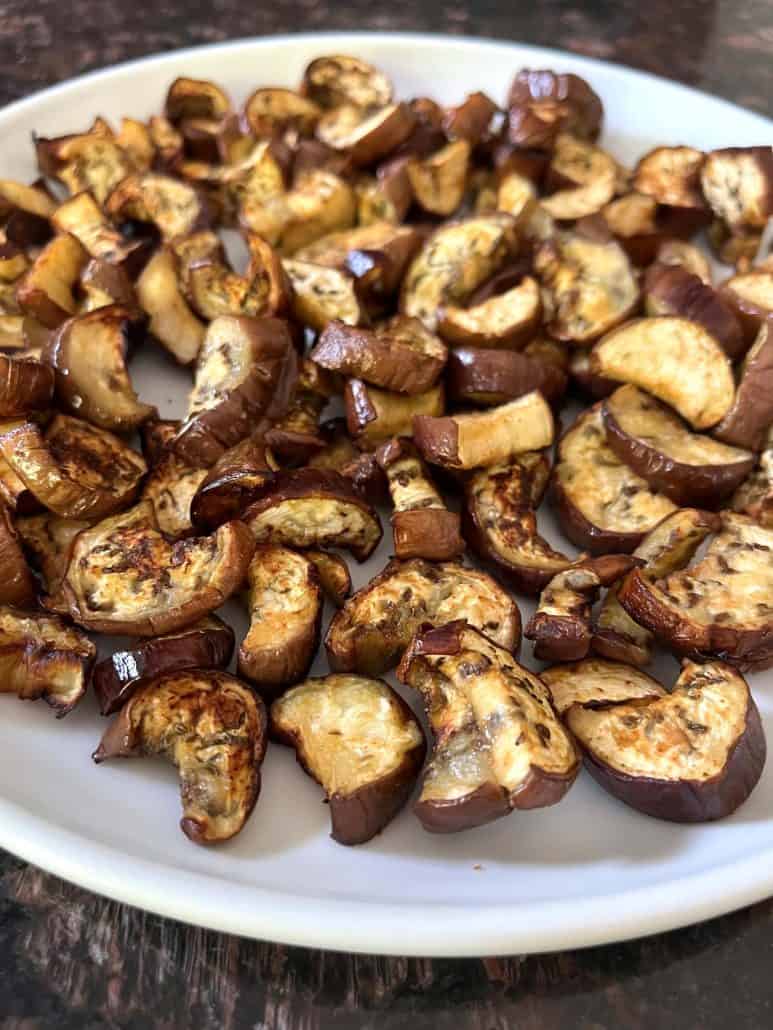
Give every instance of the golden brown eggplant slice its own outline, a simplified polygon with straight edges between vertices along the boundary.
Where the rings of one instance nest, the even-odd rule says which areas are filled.
[[[365,450],[374,449],[380,444],[395,436],[410,436],[413,431],[413,418],[420,415],[440,416],[444,410],[444,395],[442,385],[438,385],[423,393],[411,395],[400,394],[379,390],[358,379],[349,379],[346,385],[344,397],[348,430],[358,446]]]
[[[392,100],[392,84],[385,74],[361,58],[345,55],[327,55],[314,59],[305,69],[301,88],[303,94],[325,108],[334,108],[343,105],[352,105],[365,110],[384,107]]]
[[[349,325],[358,325],[365,319],[365,312],[356,290],[356,280],[347,272],[292,258],[283,260],[283,268],[289,279],[293,290],[292,309],[295,318],[304,325],[321,333],[332,320],[338,320]]]
[[[443,217],[451,216],[460,206],[467,188],[472,146],[467,140],[459,139],[449,143],[431,155],[423,159],[415,157],[408,159],[406,170],[415,201],[423,210],[432,215]]]
[[[247,100],[244,107],[244,121],[255,138],[260,140],[282,137],[289,132],[301,136],[308,136],[312,134],[322,112],[316,103],[292,90],[274,87],[256,89]]]
[[[639,669],[621,662],[590,657],[573,663],[555,665],[540,671],[540,678],[549,688],[554,707],[561,717],[574,705],[596,704],[600,707],[610,707],[620,703],[647,701],[668,696],[668,692],[653,678]]]
[[[213,844],[230,839],[242,829],[257,800],[260,789],[260,770],[267,744],[267,717],[263,703],[248,687],[224,671],[208,669],[179,671],[159,676],[134,694],[107,728],[93,757],[97,764],[114,757],[161,755],[172,761],[179,771],[183,812],[180,828],[196,844]]]
[[[344,151],[355,165],[365,167],[371,165],[388,156],[408,138],[414,128],[416,120],[411,108],[406,103],[393,103],[372,111],[366,111],[352,104],[345,104],[330,110],[323,114],[316,126],[316,138],[335,151]]]
[[[644,155],[639,161],[634,171],[633,188],[641,193],[653,197],[659,204],[682,209],[705,210],[706,205],[701,187],[701,174],[705,157],[702,151],[688,146],[660,146]]]
[[[548,188],[555,183],[558,187],[540,202],[542,206],[553,218],[563,221],[575,220],[598,213],[615,195],[617,176],[617,165],[613,158],[599,147],[562,131],[555,139],[553,152],[547,172]]]
[[[315,565],[324,595],[338,608],[342,607],[347,598],[352,594],[352,580],[346,561],[339,554],[318,550],[308,550],[304,552],[305,557]]]
[[[192,535],[191,503],[208,474],[207,468],[192,467],[172,451],[168,451],[153,467],[145,480],[140,499],[152,502],[160,532],[171,538],[178,538]]]
[[[189,264],[187,275],[187,293],[193,307],[203,319],[210,321],[222,315],[243,315],[258,317],[286,315],[290,306],[292,291],[289,279],[278,256],[268,244],[253,234],[249,234],[250,261],[243,275],[237,274],[222,262],[207,259]]]
[[[752,341],[765,321],[773,318],[773,270],[753,269],[743,274],[735,275],[723,283],[720,289],[721,295],[737,314],[745,334],[747,341]]]
[[[121,267],[131,274],[136,273],[148,254],[148,240],[128,240],[121,235],[110,222],[90,193],[80,193],[58,207],[52,215],[52,224],[59,233],[68,234],[76,238],[92,258],[96,258]]]
[[[88,253],[74,236],[63,234],[55,237],[40,253],[29,270],[19,280],[16,286],[16,298],[21,310],[48,328],[56,328],[77,311],[77,303],[73,292],[88,261]]]
[[[178,77],[172,83],[167,91],[164,108],[165,117],[173,124],[192,118],[222,119],[231,111],[231,104],[228,96],[222,88],[213,82],[185,77]]]
[[[154,225],[165,242],[187,235],[207,226],[210,217],[202,198],[192,186],[176,178],[154,172],[130,174],[119,183],[106,200],[105,211],[115,222],[133,220]]]
[[[773,147],[732,147],[713,151],[708,154],[701,170],[701,186],[705,197],[718,219],[732,230],[762,229],[773,212]]]
[[[535,335],[541,321],[542,307],[539,288],[535,279],[527,275],[515,286],[482,302],[466,308],[453,305],[443,307],[438,326],[438,333],[451,344],[493,348],[519,349]]]
[[[767,528],[773,529],[773,425],[768,431],[764,448],[759,458],[759,463],[752,473],[734,494],[730,502],[730,507],[734,510],[750,516]]]
[[[49,239],[52,231],[50,221],[56,207],[56,202],[40,180],[31,186],[8,179],[0,179],[0,220],[5,238],[12,243],[23,247],[40,245]]]
[[[148,330],[177,362],[183,365],[190,365],[195,361],[203,343],[206,327],[191,310],[180,289],[177,258],[169,247],[160,247],[144,268],[136,283],[138,302],[149,318]]]
[[[238,518],[248,506],[262,491],[267,483],[273,481],[277,465],[265,439],[265,423],[258,423],[255,432],[224,452],[202,479],[190,503],[190,515],[194,525],[201,529],[213,529],[231,519]]]

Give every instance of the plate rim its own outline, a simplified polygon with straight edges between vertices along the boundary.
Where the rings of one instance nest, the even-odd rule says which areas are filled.
[[[418,908],[415,902],[403,903],[322,896],[310,897],[277,889],[230,882],[211,874],[176,868],[170,883],[171,865],[126,853],[86,835],[53,823],[18,803],[0,796],[0,845],[22,859],[93,892],[176,920],[232,934],[300,946],[382,955],[464,957],[588,947],[640,937],[708,919],[761,900],[773,893],[773,848],[686,876],[584,899],[459,906],[424,901],[433,919],[413,922],[408,940],[403,939],[406,915]],[[613,62],[512,40],[427,33],[331,30],[240,38],[149,55],[93,70],[38,91],[0,108],[0,119],[20,117],[38,104],[129,71],[175,63],[218,51],[246,51],[274,46],[320,45],[335,39],[340,49],[382,41],[393,46],[511,50],[532,54],[535,61],[568,62],[591,75],[603,66],[644,86],[653,82],[724,108],[728,116],[739,111],[758,122],[762,131],[773,129],[773,120],[761,113],[671,79]],[[689,883],[691,902],[686,906],[679,885]],[[599,919],[596,909],[605,902],[605,919]]]

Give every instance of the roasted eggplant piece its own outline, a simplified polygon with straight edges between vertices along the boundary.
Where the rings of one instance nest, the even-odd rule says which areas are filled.
[[[0,693],[12,693],[24,700],[35,700],[42,697],[56,712],[57,717],[63,717],[75,707],[85,692],[96,656],[96,648],[86,635],[57,617],[35,612],[28,612],[5,605],[0,608]]]
[[[193,524],[191,518],[191,503],[208,474],[207,469],[190,466],[173,451],[168,451],[153,467],[145,480],[140,498],[152,502],[160,532],[173,539],[193,535]]]
[[[547,172],[546,181],[549,188],[555,185],[555,190],[541,200],[541,204],[551,217],[563,221],[575,220],[598,213],[615,195],[617,176],[617,165],[613,158],[600,148],[568,133],[559,133],[555,140],[553,152]]]
[[[426,744],[420,724],[407,705],[393,689],[382,681],[353,675],[338,674],[308,680],[290,690],[272,704],[270,712],[271,735],[295,749],[298,762],[309,775],[323,787],[330,810],[332,838],[341,844],[352,845],[364,843],[380,833],[407,802],[424,761]]]
[[[606,378],[591,371],[590,359],[591,351],[577,349],[572,355],[569,367],[572,381],[580,391],[595,400],[602,399],[612,394],[619,386],[617,381]]]
[[[331,668],[337,671],[355,671],[371,675],[379,675],[395,665],[409,644],[412,636],[427,622],[438,627],[461,617],[506,650],[517,652],[521,635],[521,620],[516,602],[487,574],[454,562],[432,563],[419,558],[408,561],[392,560],[383,571],[352,596],[332,619],[325,638],[325,643]]]
[[[716,531],[719,525],[719,517],[696,509],[681,509],[668,516],[651,531],[633,553],[633,557],[642,560],[641,576],[656,580],[685,567],[709,534]],[[594,652],[607,658],[642,667],[650,663],[652,655],[652,634],[629,617],[619,602],[616,583],[607,591],[595,621],[592,646]]]
[[[460,347],[450,351],[446,383],[450,399],[459,403],[486,406],[500,405],[538,390],[549,404],[554,405],[564,396],[568,378],[566,372],[556,365],[538,359],[521,352],[471,347]]]
[[[114,137],[114,133],[104,121],[97,119],[88,132],[54,139],[34,138],[40,171],[44,174],[55,178],[64,184],[72,196],[87,191],[91,193],[98,204],[103,205],[110,194],[133,170],[128,153],[123,150]]]
[[[69,234],[78,240],[90,256],[123,268],[131,275],[137,272],[148,255],[149,241],[140,239],[128,240],[121,235],[109,221],[90,193],[80,193],[58,207],[52,215],[52,223],[59,233]]]
[[[703,194],[718,219],[732,230],[762,229],[773,213],[773,147],[735,147],[716,150],[709,153],[702,167],[700,177]]]
[[[365,311],[355,289],[355,279],[347,272],[295,259],[285,259],[282,267],[289,278],[293,292],[292,309],[295,319],[319,333],[333,320],[354,326],[359,325],[365,317]]]
[[[420,415],[441,416],[444,410],[444,395],[442,385],[438,385],[423,393],[411,395],[399,394],[379,390],[358,379],[349,379],[346,384],[344,398],[348,431],[362,449],[374,449],[380,444],[396,436],[410,436],[413,431],[413,418]]]
[[[717,424],[730,411],[735,393],[735,384],[729,360],[717,341],[700,324],[682,318],[664,317],[635,319],[608,334],[594,347],[590,361],[591,372],[638,386],[671,406],[696,430],[707,429]]]
[[[278,417],[286,411],[297,376],[297,358],[287,323],[279,319],[221,316],[210,323],[199,354],[193,389],[189,399],[188,414],[175,439],[174,446],[179,454],[194,465],[212,465],[228,449],[249,435],[259,417]]]
[[[333,150],[346,152],[353,164],[360,167],[368,167],[389,155],[407,139],[415,125],[415,117],[407,103],[393,103],[369,113],[351,104],[342,105],[326,112],[316,125],[316,138]]]
[[[16,288],[16,298],[21,310],[48,328],[56,328],[77,311],[77,304],[73,291],[88,261],[88,253],[75,237],[68,235],[58,235],[40,253],[31,267],[18,281]]]
[[[102,716],[107,716],[115,713],[140,689],[156,676],[166,675],[186,669],[203,668],[225,668],[230,661],[234,648],[234,635],[232,629],[216,616],[210,615],[186,628],[173,633],[136,642],[127,648],[115,651],[110,657],[98,662],[93,671],[92,684]]]
[[[178,76],[172,83],[167,92],[164,109],[165,116],[173,125],[191,118],[222,119],[231,111],[231,103],[225,91],[214,82]]]
[[[126,362],[133,324],[131,312],[117,305],[111,305],[68,320],[60,327],[46,353],[46,359],[56,373],[56,396],[67,412],[78,415],[102,429],[117,432],[130,432],[158,413],[155,407],[140,401],[132,386]]]
[[[423,779],[421,793],[414,810],[426,831],[440,833],[456,832],[482,825],[515,811],[545,807],[560,802],[579,772],[579,758],[574,743],[555,713],[548,690],[538,677],[518,663],[508,651],[492,643],[488,638],[461,620],[432,629],[424,628],[414,637],[399,666],[398,678],[421,693],[434,736],[434,747]]]
[[[204,530],[214,529],[231,519],[237,518],[273,479],[277,466],[272,454],[265,441],[264,424],[259,423],[254,433],[223,453],[202,479],[190,503],[190,516],[195,526]]]
[[[432,215],[446,217],[451,215],[459,208],[464,197],[468,182],[468,174],[472,149],[468,140],[457,140],[447,144],[439,150],[422,160],[416,157],[408,159],[406,170],[415,201],[423,210]]]
[[[385,474],[377,462],[374,453],[360,452],[354,445],[346,429],[346,420],[341,418],[333,418],[320,425],[320,434],[325,442],[325,447],[310,457],[308,463],[309,467],[321,469],[330,469],[338,472],[350,481],[353,487],[369,504],[376,505],[387,503],[390,498]]]
[[[178,278],[177,258],[170,248],[161,246],[147,263],[136,284],[138,302],[149,318],[148,328],[150,332],[177,362],[183,365],[190,365],[195,361],[204,339],[206,327],[191,310],[180,289]]]
[[[143,320],[142,312],[137,303],[134,287],[123,267],[112,264],[102,259],[92,258],[88,263],[81,276],[80,291],[83,295],[79,313],[83,314],[113,305],[118,305],[128,310],[135,325],[139,326]]]
[[[667,693],[655,682],[639,684],[629,668],[611,663],[592,663],[548,670],[547,682],[565,682],[566,693],[579,695],[564,714],[565,721],[582,749],[586,769],[605,790],[626,804],[654,818],[687,823],[714,821],[730,815],[747,799],[760,778],[766,755],[766,742],[759,714],[746,682],[737,671],[720,661],[699,665],[686,661],[673,688]]]
[[[63,415],[57,415],[43,434],[38,425],[30,421],[10,420],[0,423],[0,452],[12,470],[36,499],[48,509],[65,518],[94,518],[106,516],[129,503],[135,496],[147,467],[141,456],[116,437],[83,421]]]
[[[744,670],[766,668],[773,659],[773,531],[742,515],[724,511],[721,531],[713,538],[704,557],[694,565],[654,582],[636,569],[623,581],[618,592],[620,603],[634,620],[652,632],[677,654],[701,660],[719,658]]]
[[[248,571],[248,603],[250,623],[247,633],[240,645],[238,655],[238,673],[255,686],[266,700],[279,696],[287,686],[297,683],[307,675],[319,645],[322,613],[322,590],[315,564],[304,555],[283,546],[258,545]]]
[[[133,220],[154,225],[165,242],[190,234],[208,225],[209,214],[201,197],[193,187],[179,179],[153,172],[130,174],[110,193],[105,204],[105,212],[116,222]]]
[[[18,358],[0,354],[0,417],[5,418],[46,410],[50,405],[53,394],[54,377],[51,368],[39,362],[27,360],[22,356]]]
[[[106,519],[76,536],[71,548],[67,570],[55,595],[46,598],[46,607],[58,613],[65,613],[85,628],[100,632],[138,636],[154,636],[183,628],[217,608],[242,585],[254,548],[252,537],[244,525],[235,521],[224,524],[213,535],[170,542],[160,531],[153,506],[148,500],[123,513]]]
[[[314,59],[305,69],[301,89],[303,94],[324,108],[333,108],[345,105],[351,105],[364,110],[379,109],[390,103],[392,98],[392,86],[387,76],[372,65],[360,58],[344,55],[330,55]]]
[[[399,157],[387,161],[379,166],[375,176],[361,175],[355,183],[355,190],[357,202],[357,220],[361,226],[367,226],[376,222],[401,223],[407,214],[413,200],[413,194],[407,171],[408,157]]]
[[[77,534],[91,525],[89,520],[67,519],[48,512],[17,518],[16,528],[24,549],[42,580],[46,592],[50,594],[55,592],[67,567],[70,547]]]
[[[277,473],[274,481],[264,486],[261,497],[253,502],[241,516],[257,542],[302,548],[309,547],[321,548],[334,547],[349,550],[357,561],[364,561],[374,550],[382,536],[381,522],[375,510],[356,493],[351,483],[341,474],[331,470],[307,469]]]
[[[675,510],[675,505],[665,496],[654,493],[646,482],[618,459],[607,443],[600,404],[578,417],[559,442],[553,481],[553,498],[562,531],[575,545],[598,555],[614,552],[631,552],[639,545],[646,534],[666,516]]]
[[[223,315],[262,317],[269,316],[285,316],[290,308],[292,289],[287,275],[278,256],[266,242],[250,233],[248,241],[250,260],[243,276],[237,274],[225,264],[210,258],[194,262],[188,266],[187,294],[195,310],[204,320],[211,321]]]
[[[555,426],[551,410],[541,393],[535,391],[508,403],[483,412],[446,416],[415,415],[413,421],[414,440],[426,461],[448,468],[466,469],[502,463],[518,454],[546,447],[553,443]]]
[[[285,415],[275,422],[266,432],[266,442],[280,461],[292,464],[305,464],[310,457],[324,448],[326,444],[320,429],[320,418],[331,398],[341,392],[341,385],[338,377],[326,371],[308,358],[302,358],[296,388],[290,405]]]
[[[538,594],[556,574],[572,565],[571,559],[552,548],[538,533],[535,509],[539,503],[541,492],[537,487],[544,487],[549,467],[546,459],[542,455],[526,454],[507,463],[476,471],[466,482],[462,521],[464,537],[472,550],[498,578],[519,592],[534,595]]]
[[[720,288],[721,295],[736,313],[742,325],[747,341],[753,340],[764,322],[773,318],[773,270],[753,269],[743,274],[736,275],[725,281]]]
[[[766,442],[757,466],[745,482],[740,486],[731,499],[730,507],[734,510],[748,515],[768,528],[773,529],[773,425],[768,430]]]
[[[31,186],[7,179],[0,179],[0,220],[5,238],[12,243],[22,247],[39,245],[47,242],[51,235],[51,227],[50,220],[56,207],[54,199],[43,185],[41,180]]]
[[[640,563],[637,559],[627,555],[607,555],[600,557],[584,559],[557,573],[542,590],[537,608],[523,634],[534,642],[534,657],[540,660],[551,661],[575,661],[588,656],[592,641],[591,609],[601,587],[611,585]]]
[[[166,756],[179,769],[183,812],[180,828],[196,844],[213,844],[230,839],[242,829],[256,802],[260,789],[260,770],[267,744],[267,718],[264,704],[247,686],[221,669],[179,671],[159,676],[134,693],[107,728],[93,757],[97,764],[114,757]]]
[[[717,508],[749,474],[754,464],[754,455],[748,451],[721,443],[705,435],[692,433],[677,415],[634,385],[627,385],[618,389],[603,403],[602,414],[608,445],[617,457],[648,482],[651,488],[663,494],[679,505],[694,505]]]
[[[656,264],[679,267],[696,276],[703,282],[710,286],[714,283],[710,263],[705,253],[692,243],[675,239],[670,239],[663,242],[659,247],[655,256]]]
[[[409,439],[397,438],[383,445],[376,453],[376,459],[385,471],[394,508],[391,518],[395,556],[400,559],[421,558],[437,561],[443,561],[459,556],[464,550],[464,543],[460,535],[460,519],[457,513],[449,511],[430,477],[429,472]]]
[[[534,268],[542,284],[548,333],[555,338],[581,345],[588,345],[629,317],[639,303],[639,287],[629,259],[623,249],[613,239],[605,240],[593,239],[589,235],[576,231],[571,233],[561,233],[539,246],[534,259]]]
[[[515,286],[478,304],[466,308],[452,305],[443,307],[438,324],[438,333],[451,344],[493,348],[518,349],[534,337],[540,323],[542,308],[538,284],[532,277],[526,276]]]
[[[703,213],[707,208],[701,188],[701,172],[704,162],[704,152],[688,146],[660,146],[644,155],[639,161],[634,172],[632,187],[643,194],[653,197],[658,203],[672,208],[694,210]]]
[[[573,705],[596,704],[600,707],[611,707],[619,703],[645,702],[668,696],[668,692],[654,679],[643,671],[621,662],[590,657],[573,663],[555,665],[542,670],[539,677],[549,688],[553,705],[562,718]]]
[[[447,350],[443,343],[417,320],[400,315],[372,330],[347,325],[336,319],[326,325],[310,355],[311,359],[324,368],[362,379],[386,390],[410,394],[421,394],[430,389],[441,375],[447,356]]]
[[[512,83],[508,99],[508,137],[511,143],[524,148],[550,149],[559,131],[571,133],[581,139],[595,140],[600,133],[603,116],[603,106],[600,98],[583,78],[570,73],[559,74],[546,70],[522,69]]]
[[[0,605],[24,606],[33,604],[37,593],[35,581],[25,559],[19,538],[7,507],[0,503],[0,569],[2,573],[2,582],[0,582]]]
[[[350,573],[346,562],[340,555],[320,550],[306,550],[303,555],[315,566],[324,595],[338,608],[342,607],[347,598],[352,594],[352,582]]]
[[[632,191],[615,198],[603,207],[601,214],[608,228],[626,252],[633,263],[638,266],[647,265],[654,261],[658,248],[664,239],[665,233],[660,216],[661,209],[654,198],[643,193]]]
[[[289,89],[272,87],[257,89],[247,100],[244,107],[244,121],[256,139],[280,138],[290,133],[303,137],[311,135],[322,112],[317,104]]]
[[[401,313],[420,319],[431,332],[437,328],[441,307],[462,302],[482,283],[493,275],[516,250],[516,223],[513,217],[502,212],[469,218],[441,227],[429,238],[410,265],[403,281],[400,302]]]

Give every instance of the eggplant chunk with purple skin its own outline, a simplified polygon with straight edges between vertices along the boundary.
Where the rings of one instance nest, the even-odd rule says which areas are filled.
[[[6,240],[21,247],[40,245],[46,242],[51,236],[50,220],[56,208],[55,200],[40,180],[31,186],[9,179],[0,179],[0,220]]]
[[[720,294],[735,312],[741,323],[748,345],[756,336],[763,325],[768,321],[773,320],[773,269],[752,268],[750,271],[731,277],[721,285]]]
[[[678,505],[694,505],[717,508],[749,474],[754,464],[754,455],[749,451],[721,443],[709,436],[691,432],[677,415],[636,386],[626,385],[616,390],[602,405],[602,414],[608,445],[618,458],[649,483],[651,488],[660,492]]]
[[[160,531],[171,538],[178,538],[192,535],[194,527],[191,517],[191,508],[192,502],[203,482],[208,476],[207,470],[189,465],[171,450],[161,458],[150,471],[144,483],[140,499],[152,502]]]
[[[709,534],[716,531],[720,525],[718,516],[695,509],[679,509],[652,529],[632,554],[643,562],[639,573],[644,577],[656,580],[686,566]],[[591,649],[602,657],[644,667],[651,661],[653,637],[651,633],[632,619],[623,608],[618,599],[619,582],[608,589],[595,619]]]
[[[279,257],[267,243],[254,234],[248,234],[250,259],[243,275],[239,275],[223,262],[212,257],[192,262],[187,269],[186,292],[192,306],[202,319],[210,322],[222,315],[259,317],[286,316],[291,305],[292,287]]]
[[[429,475],[428,470],[409,439],[397,438],[382,446],[376,453],[376,459],[385,471],[394,508],[391,518],[395,555],[398,559],[419,558],[442,561],[459,556],[465,549],[460,533],[460,519],[457,513],[449,511]]]
[[[581,139],[595,140],[600,133],[603,119],[603,103],[585,79],[571,73],[558,73],[548,70],[522,69],[515,77],[511,86],[508,99],[509,120],[508,135],[510,142],[518,147],[550,150],[558,132],[568,132]]]
[[[424,734],[417,719],[399,695],[383,681],[355,675],[336,674],[309,679],[288,691],[270,706],[270,727],[272,735],[295,749],[298,762],[309,775],[323,787],[330,811],[332,838],[341,844],[350,845],[365,843],[381,832],[407,802],[423,764],[426,750]]]
[[[378,575],[346,601],[343,607],[331,620],[325,640],[330,665],[334,670],[379,675],[395,665],[416,631],[426,623],[437,625],[463,618],[484,633],[497,644],[516,653],[520,645],[521,621],[517,604],[488,574],[454,562],[432,563],[421,558],[405,561],[394,560]]]
[[[618,592],[619,602],[633,619],[649,630],[677,655],[698,659],[719,658],[743,670],[764,669],[773,662],[773,531],[740,514],[725,512],[721,514],[721,529],[712,540],[703,558],[693,565],[654,581],[639,569],[633,570],[623,581]]]
[[[0,354],[0,417],[4,418],[23,415],[35,411],[44,411],[50,406],[53,395],[54,379],[52,370],[48,365],[35,361],[26,360],[23,355],[16,357]]]
[[[154,172],[130,174],[119,183],[106,200],[105,211],[115,222],[133,220],[155,225],[165,243],[207,226],[209,217],[202,198],[193,187],[179,179]]]
[[[78,519],[67,519],[49,512],[17,518],[16,528],[24,549],[32,565],[42,580],[45,591],[49,594],[55,593],[67,568],[70,547],[77,534],[91,525],[91,521]]]
[[[590,650],[592,638],[591,609],[600,588],[615,582],[640,563],[638,559],[627,555],[608,555],[599,557],[579,560],[568,568],[558,572],[541,591],[537,608],[524,632],[527,638],[535,641],[534,658],[547,661],[574,661],[586,657]]]
[[[773,212],[773,148],[767,147],[733,147],[712,151],[707,157],[701,169],[701,184],[704,195],[716,216],[732,230],[762,229]]]
[[[316,569],[324,595],[338,608],[342,607],[346,600],[352,594],[352,580],[346,561],[338,554],[320,550],[312,549],[304,551],[304,556],[313,563]]]
[[[509,653],[461,620],[416,633],[398,668],[398,679],[421,692],[435,740],[415,810],[426,831],[441,833],[455,832],[479,826],[518,810],[538,808],[558,803],[570,788],[579,770],[579,757],[571,737],[555,714],[547,687]]]
[[[547,184],[559,184],[557,188],[541,201],[541,205],[553,218],[563,221],[575,220],[598,213],[614,197],[617,180],[617,165],[613,158],[599,147],[568,133],[560,133],[555,140],[554,147],[547,173]]]
[[[667,147],[662,145],[644,155],[639,161],[634,172],[633,185],[634,189],[655,199],[660,204],[671,208],[706,211],[706,204],[701,189],[700,175],[704,160],[704,152],[688,146]]]
[[[236,678],[221,670],[200,669],[174,672],[153,679],[131,697],[107,728],[93,757],[97,763],[116,757],[138,757],[158,755],[168,758],[179,770],[183,813],[180,828],[196,844],[214,844],[230,839],[242,829],[253,809],[260,791],[260,770],[267,744],[267,718],[265,708],[259,697]]]
[[[356,281],[347,271],[286,257],[283,262],[283,268],[291,283],[293,292],[292,308],[295,318],[304,325],[321,333],[333,319],[352,326],[359,325],[365,318],[364,307],[356,291]]]
[[[52,222],[59,233],[68,233],[78,240],[92,259],[99,259],[114,266],[124,268],[128,272],[136,272],[148,256],[148,240],[127,240],[110,222],[90,193],[80,193],[59,206],[52,216]]]
[[[542,310],[539,286],[534,278],[526,276],[518,284],[503,292],[466,308],[455,305],[447,305],[442,308],[438,328],[439,334],[449,342],[456,345],[515,350],[520,348],[534,336],[539,326]]]
[[[61,414],[55,417],[43,433],[35,422],[19,419],[0,422],[0,453],[31,494],[50,511],[65,518],[96,518],[108,515],[129,503],[136,496],[142,477],[147,470],[143,458],[117,437],[86,422]]]
[[[167,247],[160,247],[147,263],[136,283],[137,297],[140,305],[149,318],[148,328],[153,337],[182,365],[189,365],[195,361],[205,336],[206,328],[189,307],[179,285],[177,259],[173,251]]]
[[[189,503],[190,519],[197,528],[211,530],[234,518],[238,518],[251,502],[262,493],[267,483],[272,482],[277,466],[272,453],[266,444],[264,431],[265,423],[259,423],[254,433],[227,450],[202,477]]]
[[[350,104],[345,104],[325,112],[317,123],[315,134],[317,139],[334,150],[345,152],[353,164],[359,167],[370,165],[387,156],[408,138],[415,125],[415,116],[406,103],[392,103],[370,113]]]
[[[48,328],[54,329],[77,311],[77,302],[73,292],[89,259],[88,252],[74,236],[63,234],[57,236],[39,253],[31,267],[17,282],[15,290],[16,299],[21,310]]]
[[[358,561],[363,561],[373,552],[382,537],[382,528],[377,512],[356,493],[350,482],[339,473],[330,470],[305,469],[278,474],[273,481],[265,486],[260,497],[247,508],[241,517],[259,543],[271,543],[297,548],[313,547],[318,548],[335,547],[349,550]]]
[[[98,632],[145,636],[153,636],[182,628],[221,606],[242,585],[255,547],[249,530],[240,522],[228,522],[209,537],[197,537],[171,542],[160,532],[152,504],[144,500],[128,511],[104,520],[78,534],[71,546],[66,571],[55,594],[46,598],[46,606],[57,613],[66,614],[83,627]]]
[[[134,642],[96,664],[92,677],[92,684],[102,715],[107,716],[115,713],[141,688],[156,676],[193,668],[224,668],[230,661],[235,643],[233,630],[215,615],[209,615],[203,619],[175,632]]]
[[[460,206],[467,188],[472,145],[466,140],[459,139],[448,143],[436,152],[423,159],[416,157],[409,158],[406,167],[407,173],[416,203],[429,214],[444,217],[452,215]]]
[[[320,429],[320,417],[332,397],[341,392],[341,384],[338,376],[323,369],[308,357],[303,357],[301,361],[295,390],[287,412],[266,431],[265,438],[273,453],[282,464],[306,464],[311,456],[324,449],[326,442]]]
[[[535,510],[541,497],[541,491],[533,489],[548,477],[549,464],[543,456],[529,452],[506,464],[496,465],[476,471],[466,482],[462,522],[464,536],[473,552],[482,559],[497,577],[518,591],[531,595],[539,593],[556,574],[568,568],[573,561],[553,548],[538,534]]]
[[[305,69],[301,89],[302,94],[327,109],[349,104],[364,110],[382,108],[391,102],[393,91],[392,84],[384,73],[363,59],[348,55],[326,55],[314,59]]]
[[[384,442],[396,436],[411,436],[413,432],[413,420],[418,416],[440,417],[445,409],[444,388],[441,383],[419,394],[400,394],[378,389],[359,379],[349,379],[346,384],[344,395],[347,427],[350,435],[359,447],[364,450],[374,449]]]
[[[494,406],[509,402],[534,391],[539,391],[550,405],[556,405],[563,397],[567,384],[567,373],[562,367],[540,357],[540,351],[533,347],[531,353],[465,346],[453,349],[449,356],[446,384],[451,400],[461,404],[471,403],[482,406]]]
[[[279,696],[287,686],[297,683],[307,675],[319,645],[322,611],[322,590],[315,564],[304,555],[281,546],[259,545],[248,568],[248,603],[250,615],[250,627],[238,651],[238,672],[267,699]]]
[[[96,655],[96,648],[86,635],[57,617],[37,612],[29,612],[3,605],[0,609],[0,693],[13,693],[23,700],[34,700],[42,697],[60,717],[72,710],[85,693]]]
[[[686,661],[673,688],[667,692],[657,682],[623,664],[594,660],[545,670],[543,677],[563,711],[563,719],[582,749],[585,767],[602,788],[613,796],[648,816],[675,822],[694,823],[718,820],[731,814],[746,801],[759,780],[766,759],[766,742],[759,714],[746,682],[736,669],[718,660],[702,664]]]

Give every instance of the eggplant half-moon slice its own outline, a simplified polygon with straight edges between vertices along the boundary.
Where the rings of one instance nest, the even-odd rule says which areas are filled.
[[[248,505],[260,495],[268,482],[272,482],[277,466],[272,454],[266,444],[264,433],[265,423],[259,423],[254,433],[226,451],[202,478],[190,503],[190,516],[193,523],[198,529],[211,530],[233,518],[238,518]]]
[[[439,384],[422,393],[414,394],[400,394],[378,389],[359,379],[349,379],[345,386],[344,399],[348,432],[362,450],[374,449],[392,437],[413,435],[413,419],[419,415],[441,416],[445,409],[443,385]]]
[[[148,328],[153,337],[167,350],[179,364],[188,365],[195,361],[204,339],[206,328],[190,308],[180,288],[178,273],[178,259],[169,247],[160,247],[147,263],[136,283],[137,297],[140,305],[149,318]]]

